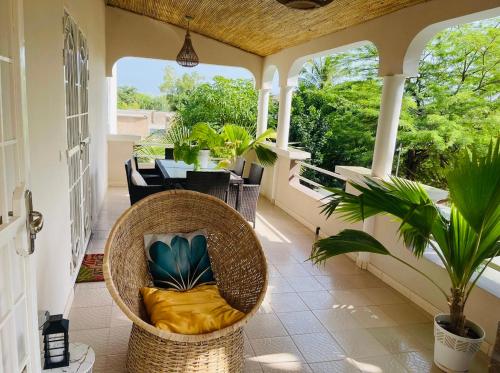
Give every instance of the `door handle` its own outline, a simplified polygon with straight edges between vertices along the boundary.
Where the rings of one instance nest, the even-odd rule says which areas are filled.
[[[44,221],[43,216],[40,212],[33,210],[32,196],[32,192],[30,190],[26,190],[25,192],[26,214],[26,225],[28,237],[28,244],[29,246],[28,251],[28,255],[33,254],[35,247],[35,243],[36,235],[42,230]]]

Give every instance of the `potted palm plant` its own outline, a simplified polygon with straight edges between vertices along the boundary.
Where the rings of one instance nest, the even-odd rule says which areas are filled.
[[[207,123],[198,123],[190,129],[179,125],[172,128],[168,134],[168,141],[174,144],[174,155],[175,159],[182,160],[189,164],[194,164],[196,168],[207,168],[210,155],[219,160],[218,166],[221,168],[227,168],[235,161],[237,157],[242,157],[251,150],[255,151],[258,160],[264,166],[272,165],[276,162],[277,156],[272,150],[265,145],[266,140],[275,138],[276,134],[273,129],[269,129],[257,137],[253,136],[250,131],[241,126],[230,124],[224,125],[218,132]]]
[[[193,126],[190,137],[190,140],[196,142],[197,147],[198,151],[198,161],[201,168],[208,168],[209,163],[211,154],[213,150],[223,145],[223,140],[220,136],[209,124],[205,123],[198,123]]]
[[[332,189],[331,199],[324,205],[323,212],[329,217],[334,212],[349,222],[356,222],[380,214],[385,214],[395,218],[400,222],[398,232],[409,250],[419,259],[428,248],[436,253],[449,275],[451,290],[446,290],[426,274],[394,255],[376,239],[363,231],[347,229],[334,236],[319,240],[313,246],[311,257],[313,262],[318,263],[337,255],[354,252],[366,252],[389,256],[415,270],[432,282],[443,294],[449,306],[449,314],[437,314],[434,319],[434,333],[435,337],[434,360],[437,366],[447,371],[459,372],[467,371],[471,360],[483,341],[485,333],[481,327],[465,318],[464,308],[472,290],[492,259],[500,254],[500,156],[498,139],[495,147],[491,143],[486,156],[479,156],[476,151],[464,151],[445,174],[449,189],[449,213],[445,213],[434,203],[421,185],[415,182],[393,177],[388,181],[379,181],[367,178],[363,183],[349,182],[361,194],[355,195],[340,189]]]
[[[258,136],[254,136],[244,127],[232,124],[225,124],[220,131],[220,135],[223,140],[223,146],[224,150],[221,154],[223,155],[219,164],[221,166],[226,168],[239,157],[242,157],[250,151],[254,151],[260,164],[264,166],[271,166],[277,161],[277,154],[265,145],[265,141],[276,138],[276,132],[272,129],[268,129]]]
[[[175,124],[165,135],[165,143],[174,145],[174,160],[181,160],[188,164],[193,164],[196,170],[200,167],[199,160],[199,147],[192,141],[191,136],[191,129],[187,127],[180,124]]]

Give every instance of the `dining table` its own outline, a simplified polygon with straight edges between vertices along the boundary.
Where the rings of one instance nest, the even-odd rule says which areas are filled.
[[[178,185],[185,185],[187,180],[187,171],[195,171],[195,168],[194,164],[188,164],[182,161],[178,161],[169,159],[156,159],[155,162],[156,166],[160,172],[160,174],[163,179],[165,186],[170,187]],[[198,168],[196,171],[205,172],[230,172],[230,185],[238,185],[238,190],[235,209],[239,211],[240,202],[243,189],[244,179],[240,176],[230,171],[218,167],[217,163],[210,161],[207,168]]]

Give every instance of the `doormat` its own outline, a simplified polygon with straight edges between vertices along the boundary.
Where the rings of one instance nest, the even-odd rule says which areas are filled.
[[[90,282],[100,282],[104,281],[103,270],[103,262],[104,254],[85,254],[81,267],[76,280],[77,283]]]

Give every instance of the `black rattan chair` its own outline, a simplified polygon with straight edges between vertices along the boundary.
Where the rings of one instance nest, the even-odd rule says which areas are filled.
[[[256,213],[258,200],[260,191],[260,186],[262,179],[264,168],[253,162],[250,169],[249,177],[244,179],[243,189],[238,210],[240,213],[247,221],[252,222],[254,229],[255,227]],[[231,185],[228,195],[228,204],[235,208],[239,190],[239,185]]]
[[[262,180],[264,169],[263,167],[255,163],[252,163],[251,166],[248,178],[245,178],[245,184],[258,185],[260,185]]]
[[[246,162],[244,158],[240,157],[238,157],[235,162],[234,167],[234,169],[230,170],[235,174],[242,177],[244,170],[244,169]]]
[[[150,184],[151,180],[145,179],[147,186],[141,186],[135,185],[132,181],[132,160],[125,161],[125,168],[127,181],[130,200],[131,205],[148,196],[152,194],[160,192],[165,190],[165,187],[161,184]]]
[[[163,179],[161,175],[159,170],[155,163],[155,168],[140,168],[139,165],[138,158],[139,157],[135,156],[133,158],[135,166],[135,169],[138,171],[148,184],[155,185],[159,185],[163,183]]]
[[[216,197],[226,202],[229,188],[230,174],[228,171],[215,171],[211,172],[199,171],[187,171],[186,185],[186,189],[208,194]]]
[[[165,159],[168,160],[174,160],[174,149],[172,148],[165,148]]]

